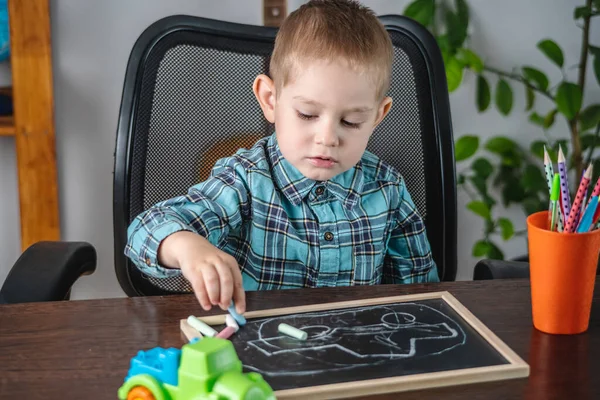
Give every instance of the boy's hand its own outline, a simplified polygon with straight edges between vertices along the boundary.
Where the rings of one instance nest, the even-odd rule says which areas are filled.
[[[235,258],[212,245],[209,241],[196,233],[181,231],[171,235],[162,242],[159,251],[159,262],[164,266],[180,268],[185,278],[190,282],[198,300],[204,310],[210,310],[213,305],[219,305],[221,309],[227,310],[233,298],[238,313],[245,313],[245,293],[243,289],[241,272]]]

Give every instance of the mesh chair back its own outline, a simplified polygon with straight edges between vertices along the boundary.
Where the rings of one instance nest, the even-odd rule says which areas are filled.
[[[187,16],[171,16],[154,23],[140,37],[132,50],[126,72],[118,127],[115,157],[114,204],[115,266],[120,285],[128,295],[152,295],[189,291],[189,285],[184,278],[156,279],[144,275],[122,254],[127,238],[127,226],[139,213],[160,201],[185,193],[189,187],[206,178],[216,159],[231,155],[240,147],[250,148],[257,139],[273,133],[273,126],[265,120],[251,89],[254,77],[267,72],[276,33],[276,28],[243,25]],[[424,217],[434,257],[442,279],[454,280],[456,269],[456,200],[453,153],[447,89],[442,61],[434,40],[425,29],[408,19],[397,16],[379,17],[389,30],[395,49],[395,56],[390,93],[394,100],[392,111],[372,136],[368,149],[398,168],[403,174],[414,201]]]

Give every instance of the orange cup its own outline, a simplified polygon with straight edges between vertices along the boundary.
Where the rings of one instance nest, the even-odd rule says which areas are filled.
[[[552,334],[575,334],[583,332],[588,329],[592,299],[600,250],[600,230],[584,233],[564,233],[552,232],[547,229],[548,219],[548,211],[543,211],[531,215],[527,218],[533,325],[540,331]]]

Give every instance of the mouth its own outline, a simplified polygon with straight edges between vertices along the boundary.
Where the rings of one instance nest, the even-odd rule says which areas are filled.
[[[308,157],[308,161],[313,165],[316,167],[321,168],[332,168],[337,162],[337,160],[331,157],[325,156],[316,156],[314,157]]]
[[[332,157],[326,156],[315,156],[313,157],[309,157],[310,159],[325,160],[323,161],[337,162],[337,160]]]

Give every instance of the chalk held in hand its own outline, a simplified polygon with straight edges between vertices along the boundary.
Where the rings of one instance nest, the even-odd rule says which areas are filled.
[[[279,332],[297,339],[302,340],[306,340],[307,338],[307,334],[306,332],[296,328],[284,323],[280,323],[278,327]]]
[[[239,325],[231,315],[226,315],[225,320],[226,326],[229,327],[233,328],[235,331],[236,333],[239,329]]]
[[[235,305],[233,301],[232,301],[230,306],[229,306],[228,310],[231,315],[237,322],[239,326],[242,326],[246,324],[246,320],[245,317],[238,313],[235,309]]]
[[[194,316],[190,315],[187,320],[188,324],[198,331],[204,336],[213,337],[217,335],[217,331],[215,330],[210,326],[205,323]]]

